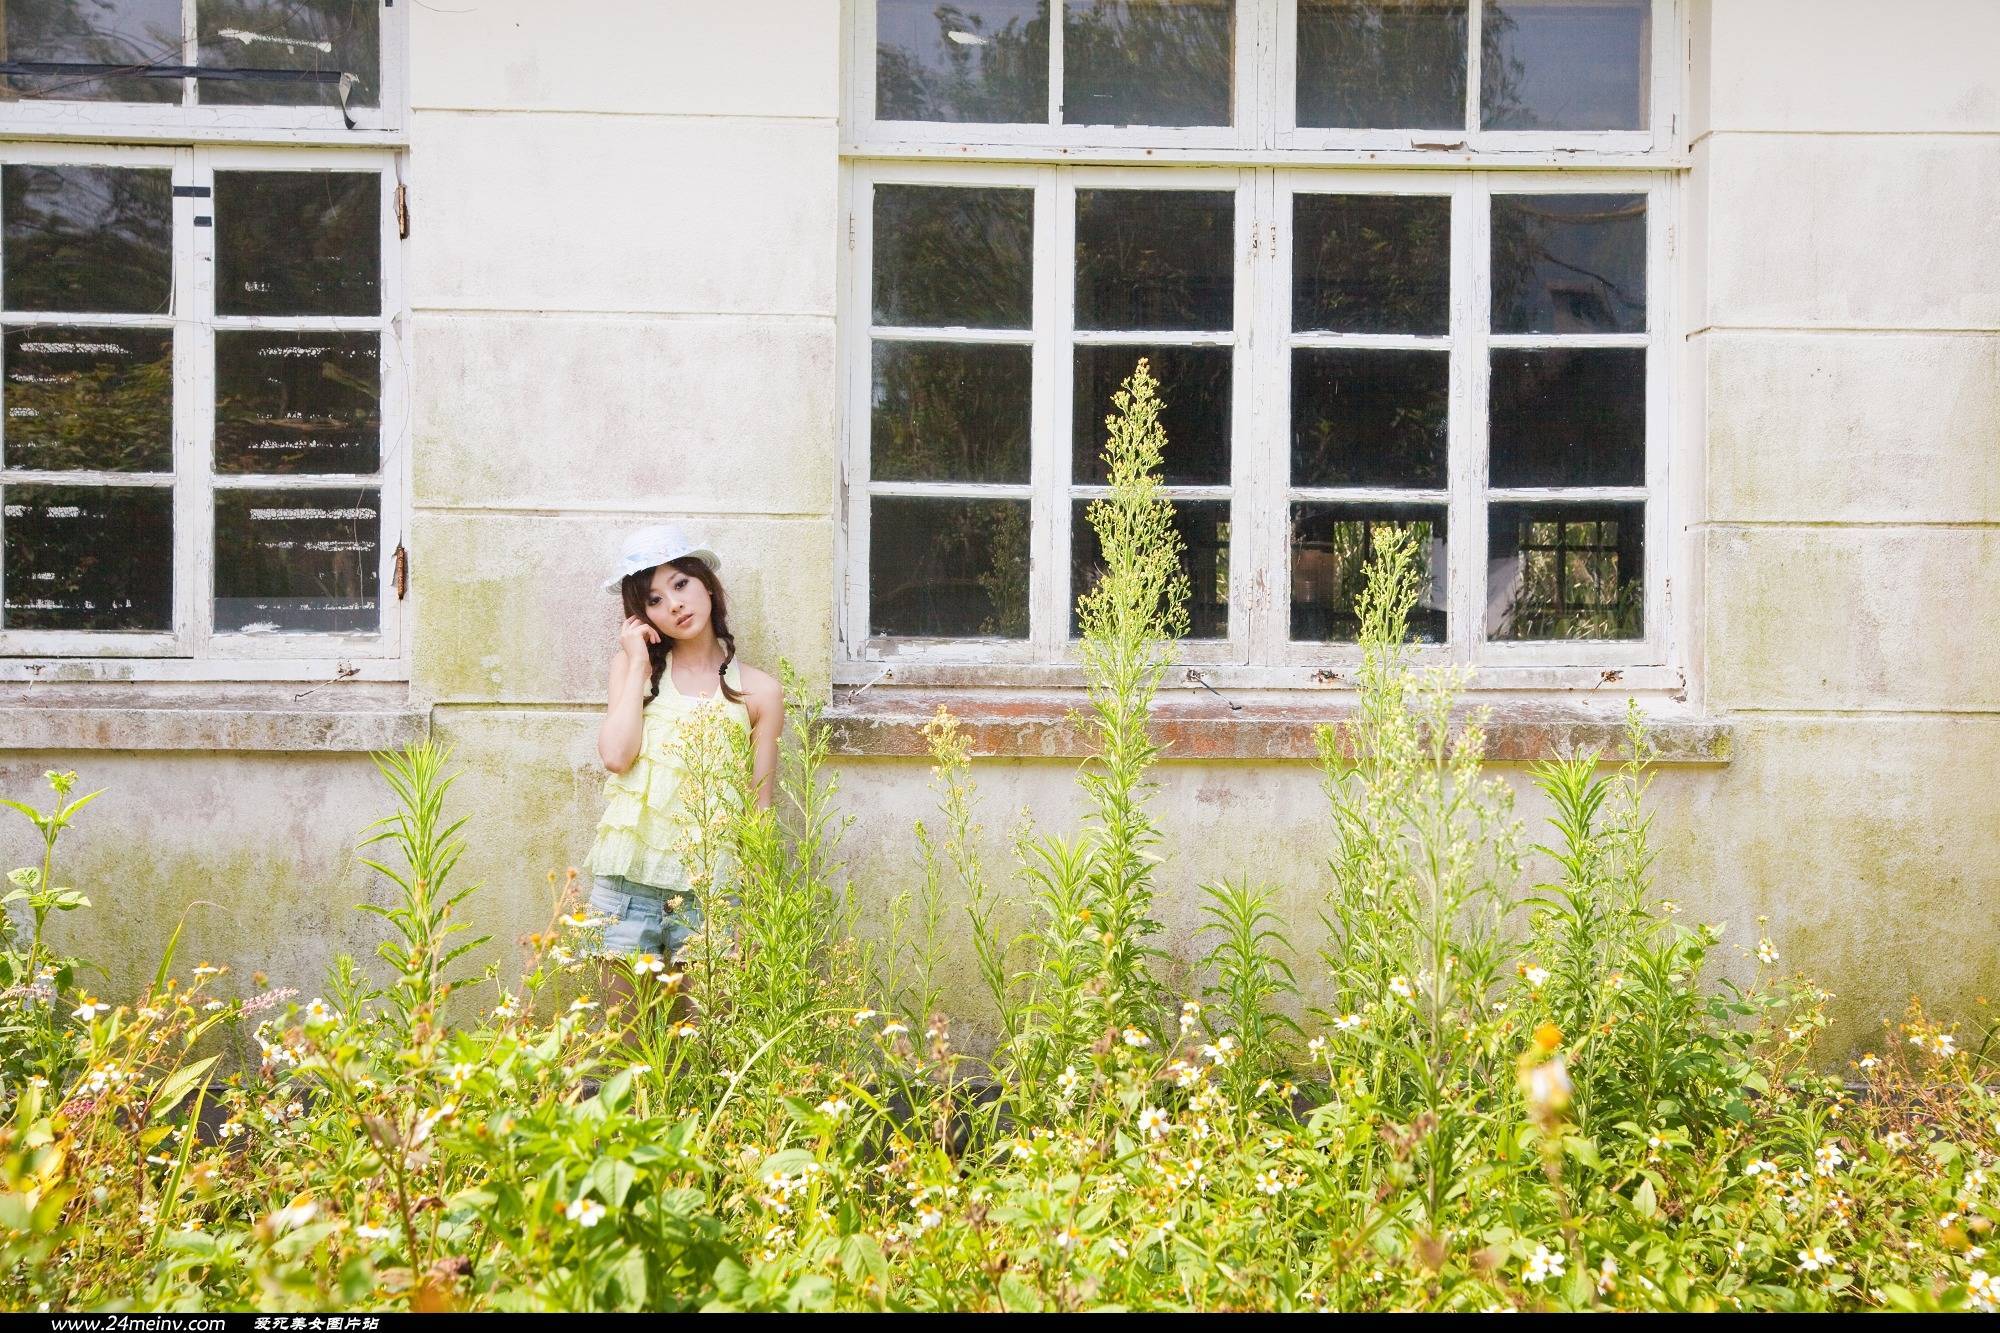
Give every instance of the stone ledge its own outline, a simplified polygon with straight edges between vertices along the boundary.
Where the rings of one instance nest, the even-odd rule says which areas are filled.
[[[963,722],[975,757],[1076,759],[1092,752],[1086,731],[1071,716],[1081,697],[1056,695],[992,695],[943,691],[911,691],[863,698],[841,697],[827,711],[833,755],[864,757],[915,757],[929,754],[921,728],[942,704]],[[1310,704],[1246,704],[1233,713],[1221,705],[1166,703],[1154,707],[1154,737],[1168,760],[1242,760],[1309,761],[1317,758],[1316,727],[1323,723],[1340,723],[1353,715],[1351,700]],[[1489,708],[1486,754],[1490,761],[1515,763],[1566,757],[1592,748],[1614,758],[1626,752],[1623,714],[1567,704],[1498,700],[1472,706]],[[1718,765],[1730,762],[1732,727],[1727,721],[1693,716],[1657,715],[1647,721],[1661,764]]]
[[[11,694],[0,699],[0,751],[124,750],[129,751],[319,752],[356,753],[395,748],[429,734],[429,709],[372,697],[329,700],[323,703],[262,698],[190,697],[186,702],[149,691],[117,699],[93,691],[80,697]]]

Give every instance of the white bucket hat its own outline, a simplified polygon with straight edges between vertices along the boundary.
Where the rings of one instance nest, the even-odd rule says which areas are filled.
[[[659,524],[635,530],[626,537],[618,563],[617,571],[602,583],[603,590],[615,592],[625,577],[688,556],[698,557],[712,570],[720,570],[720,558],[712,549],[694,544],[677,524]]]

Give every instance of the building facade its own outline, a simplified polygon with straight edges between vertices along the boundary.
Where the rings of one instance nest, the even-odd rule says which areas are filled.
[[[186,910],[186,950],[311,989],[335,952],[371,950],[357,832],[387,807],[366,752],[429,733],[455,747],[481,925],[503,941],[545,919],[549,882],[582,856],[599,806],[594,731],[618,608],[596,587],[629,526],[671,517],[717,547],[745,660],[792,663],[832,705],[851,874],[873,915],[908,882],[908,826],[932,807],[918,724],[942,701],[970,723],[993,866],[1026,808],[1046,826],[1075,810],[1071,607],[1095,560],[1083,520],[1110,392],[1143,354],[1166,386],[1169,482],[1189,554],[1191,627],[1161,704],[1168,940],[1188,945],[1201,881],[1239,872],[1277,882],[1308,958],[1328,833],[1310,731],[1350,706],[1357,571],[1384,530],[1413,529],[1430,579],[1413,624],[1421,660],[1471,665],[1502,768],[1616,739],[1625,699],[1638,699],[1664,752],[1655,793],[1662,890],[1748,948],[1759,932],[1838,995],[1839,1043],[1857,1043],[1915,992],[1954,1012],[2000,981],[1983,927],[2000,902],[2000,476],[1999,9],[1981,0],[1820,0],[759,0],[743,5],[120,0],[19,6],[1,60],[0,790],[27,799],[48,767],[108,790],[73,834],[68,875],[94,898],[62,942],[136,978]]]

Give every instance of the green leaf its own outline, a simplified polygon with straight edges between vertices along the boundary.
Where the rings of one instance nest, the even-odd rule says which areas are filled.
[[[219,1054],[181,1068],[166,1077],[158,1086],[153,1103],[152,1117],[156,1121],[165,1116],[202,1080],[220,1059]]]
[[[842,1272],[850,1282],[858,1282],[865,1276],[874,1278],[878,1291],[887,1284],[887,1263],[880,1246],[874,1237],[864,1232],[857,1232],[847,1237],[841,1249]]]
[[[1039,1294],[1015,1273],[1010,1271],[1002,1276],[999,1283],[999,1294],[1003,1309],[1009,1312],[1041,1312],[1042,1304]]]
[[[599,1160],[585,1178],[584,1186],[586,1190],[594,1189],[604,1201],[614,1209],[621,1208],[637,1179],[637,1172],[630,1163],[622,1159],[606,1157]]]
[[[1657,1195],[1652,1179],[1643,1179],[1633,1196],[1632,1205],[1635,1212],[1643,1218],[1652,1218],[1658,1211]]]

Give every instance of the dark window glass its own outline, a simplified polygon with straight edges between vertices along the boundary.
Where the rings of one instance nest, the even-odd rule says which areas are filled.
[[[1642,195],[1496,195],[1492,202],[1492,331],[1499,333],[1643,332],[1646,328],[1646,198]]]
[[[957,122],[1046,123],[1049,65],[1047,0],[977,0],[973,3],[950,4],[932,0],[876,0],[876,114],[879,119]]]
[[[1645,350],[1635,349],[1496,350],[1491,353],[1490,402],[1491,482],[1503,487],[1614,485],[1643,485],[1645,478]]]
[[[1234,326],[1234,197],[1231,192],[1093,189],[1076,192],[1075,326],[1091,330],[1228,330]]]
[[[1189,640],[1208,640],[1228,638],[1231,521],[1229,502],[1221,500],[1176,500],[1173,523],[1183,542],[1181,569],[1189,578]],[[1070,636],[1081,635],[1076,602],[1101,579],[1104,569],[1101,541],[1088,520],[1089,501],[1078,499],[1072,505]]]
[[[1296,124],[1306,128],[1462,129],[1466,122],[1465,91],[1468,65],[1467,0],[1298,0]]]
[[[886,481],[1027,482],[1030,478],[1031,349],[1027,347],[941,343],[878,342],[874,345],[871,420],[871,476]]]
[[[381,526],[379,492],[369,487],[302,490],[218,490],[215,494],[215,621],[217,630],[252,633],[301,632],[374,632],[379,624],[378,596]]]
[[[0,170],[0,193],[4,195],[4,268],[0,273],[6,307],[13,310],[153,314],[168,314],[172,296],[172,214],[171,173],[163,169],[11,165]]]
[[[0,529],[3,533],[5,600],[0,625],[15,630],[164,631],[172,629],[172,491],[168,488],[11,485],[0,489]]]
[[[1033,192],[1029,189],[877,185],[874,190],[873,292],[874,322],[880,325],[915,327],[962,327],[1028,329],[1032,323],[1033,285]]]
[[[1114,412],[1113,395],[1134,371],[1138,358],[1148,357],[1162,403],[1160,421],[1167,438],[1163,461],[1163,477],[1169,485],[1227,484],[1230,479],[1232,349],[1227,347],[1148,347],[1085,345],[1074,348],[1073,415],[1073,480],[1087,484],[1108,484],[1108,469],[1102,459],[1107,439],[1106,418]]]
[[[1300,348],[1293,351],[1291,485],[1296,486],[1387,486],[1441,489],[1447,481],[1450,355],[1447,351],[1335,348]]]
[[[1484,128],[1523,130],[1638,130],[1647,125],[1651,0],[1488,0],[1483,16],[1481,117]]]
[[[131,67],[182,65],[182,10],[180,0],[11,0],[0,7],[0,61],[15,64],[51,63]],[[182,98],[181,78],[103,74],[71,70],[4,76],[5,100],[176,102]]]
[[[1445,197],[1322,195],[1294,195],[1293,327],[1298,330],[1425,335],[1443,335],[1449,331],[1451,202]]]
[[[381,177],[375,172],[216,172],[215,179],[216,310],[222,315],[301,315],[364,316],[381,314]]]
[[[7,467],[40,470],[170,471],[173,466],[173,335],[170,330],[91,326],[36,325],[5,330],[4,454]]]
[[[381,426],[380,336],[374,332],[318,333],[219,330],[215,335],[216,381],[215,460],[220,473],[373,473],[379,466]]]
[[[1488,636],[1497,640],[1635,639],[1643,637],[1644,504],[1622,503],[1497,504],[1491,507],[1488,583]]]
[[[1446,518],[1443,506],[1392,506],[1298,501],[1291,506],[1290,569],[1291,596],[1290,639],[1303,642],[1353,642],[1359,637],[1359,620],[1355,603],[1366,585],[1366,568],[1384,537],[1397,530],[1413,530],[1420,592],[1408,620],[1409,639],[1416,642],[1443,642],[1446,635]]]
[[[354,75],[347,100],[350,107],[375,107],[380,100],[380,0],[197,0],[196,21],[201,65],[239,70],[316,72]],[[217,105],[338,105],[336,82],[277,78],[203,78],[199,84],[199,102]]]
[[[1072,125],[1226,126],[1232,122],[1234,0],[1065,0],[1063,120]]]
[[[875,497],[871,502],[870,559],[870,631],[872,635],[1022,639],[1028,634],[1029,503],[1023,500],[910,497]]]

